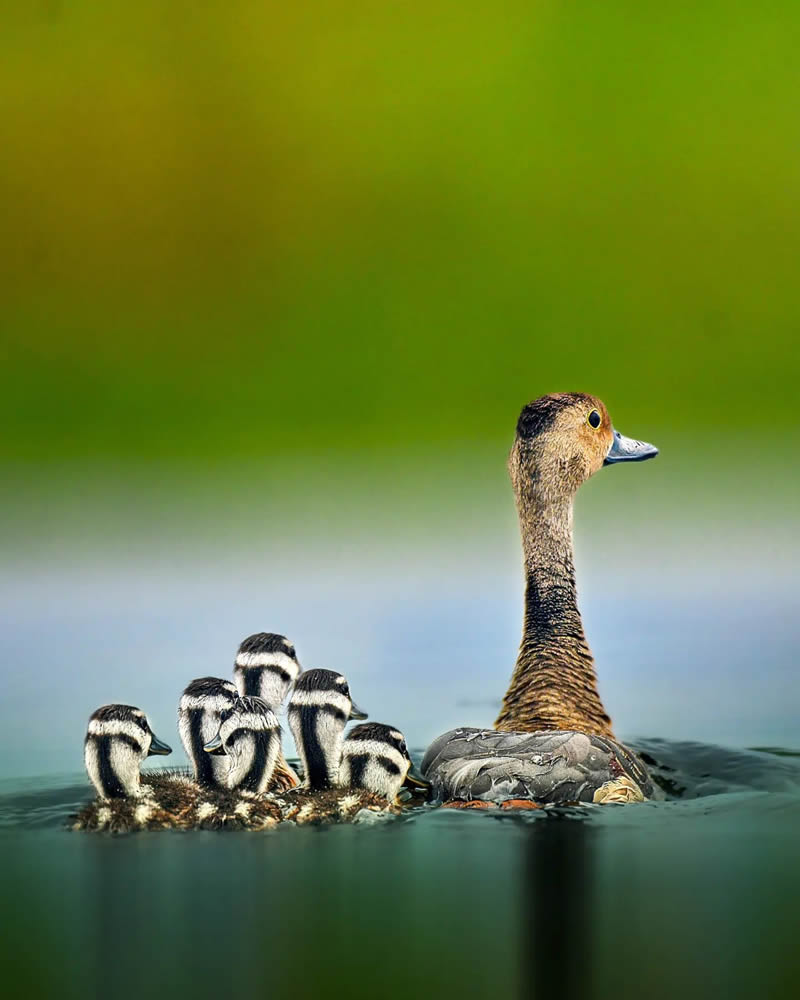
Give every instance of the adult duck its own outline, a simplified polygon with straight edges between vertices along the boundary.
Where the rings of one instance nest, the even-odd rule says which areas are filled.
[[[594,663],[577,605],[573,552],[573,501],[579,486],[605,465],[646,460],[659,453],[653,445],[626,437],[615,430],[603,402],[582,392],[546,395],[526,405],[520,415],[508,464],[521,526],[526,587],[522,641],[513,674],[493,730],[458,728],[436,739],[423,759],[422,770],[440,800],[481,804],[501,802],[633,801],[651,797],[655,790],[646,770],[634,754],[615,740],[610,719],[598,693]]]

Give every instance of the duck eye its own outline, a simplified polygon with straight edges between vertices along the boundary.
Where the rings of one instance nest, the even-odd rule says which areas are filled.
[[[590,426],[595,429],[599,427],[601,423],[601,417],[599,413],[595,408],[587,415],[587,421]]]

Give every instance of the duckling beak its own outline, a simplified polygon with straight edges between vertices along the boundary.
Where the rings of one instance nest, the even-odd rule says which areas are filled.
[[[148,752],[148,756],[155,755],[169,755],[172,751],[171,747],[162,741],[158,739],[155,735],[151,733],[151,744]]]
[[[203,746],[204,751],[216,755],[225,755],[222,739],[218,733],[214,738]]]
[[[351,708],[349,718],[349,720],[363,720],[368,718],[367,713],[363,712],[356,704],[351,702]]]
[[[428,790],[432,787],[431,783],[418,774],[412,764],[409,769],[404,780],[403,784],[422,789]]]
[[[611,446],[604,461],[604,466],[625,461],[643,461],[655,457],[658,453],[658,449],[649,443],[629,438],[615,430]]]

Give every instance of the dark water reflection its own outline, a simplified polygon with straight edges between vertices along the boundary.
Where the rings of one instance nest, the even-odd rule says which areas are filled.
[[[524,912],[521,970],[523,981],[534,985],[536,995],[552,995],[553,990],[576,996],[586,995],[590,977],[586,959],[591,953],[594,882],[592,867],[593,861],[591,841],[594,831],[585,823],[573,816],[556,813],[536,829],[536,835],[527,837],[523,847],[524,863],[521,867],[524,874],[523,906]]]
[[[0,799],[0,847],[4,860],[0,957],[6,981],[29,996],[354,997],[477,996],[796,996],[800,957],[796,945],[797,901],[800,896],[800,762],[797,757],[724,751],[719,748],[661,743],[658,749],[690,787],[681,799],[637,806],[570,809],[515,815],[419,809],[407,818],[376,827],[284,828],[270,834],[145,834],[119,838],[64,833],[64,820],[87,793],[72,777],[38,786],[8,782]],[[695,794],[710,781],[722,789],[716,795]],[[726,783],[725,774],[734,770],[743,780]]]

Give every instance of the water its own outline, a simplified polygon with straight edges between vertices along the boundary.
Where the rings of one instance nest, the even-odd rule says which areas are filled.
[[[665,802],[508,815],[424,809],[380,827],[284,828],[269,834],[153,833],[118,838],[71,833],[63,827],[90,791],[81,770],[81,742],[89,712],[104,701],[129,701],[147,710],[157,734],[177,748],[169,763],[182,764],[174,723],[178,694],[191,676],[229,674],[236,644],[253,630],[279,629],[295,640],[303,665],[340,668],[371,718],[398,725],[419,749],[452,725],[491,725],[514,658],[521,611],[518,544],[512,522],[506,535],[477,539],[470,526],[451,528],[464,546],[384,547],[344,534],[326,548],[253,536],[248,545],[210,552],[205,540],[155,551],[56,552],[0,570],[3,611],[0,788],[0,962],[5,982],[27,996],[348,997],[476,996],[795,997],[800,974],[796,934],[800,878],[800,744],[794,591],[765,559],[735,573],[739,552],[721,548],[694,560],[671,541],[643,560],[641,540],[629,531],[630,553],[615,542],[611,569],[606,534],[579,556],[582,607],[604,695],[620,736],[649,756],[672,798]],[[667,739],[633,740],[635,732],[659,733]]]
[[[731,751],[711,745],[642,740],[637,743],[681,796],[646,805],[556,809],[522,815],[469,813],[424,807],[379,827],[282,828],[269,834],[155,833],[117,837],[66,831],[67,818],[89,795],[83,775],[0,783],[0,846],[5,866],[0,957],[5,978],[31,996],[311,996],[607,996],[795,996],[800,963],[796,942],[797,900],[800,894],[800,752]]]

